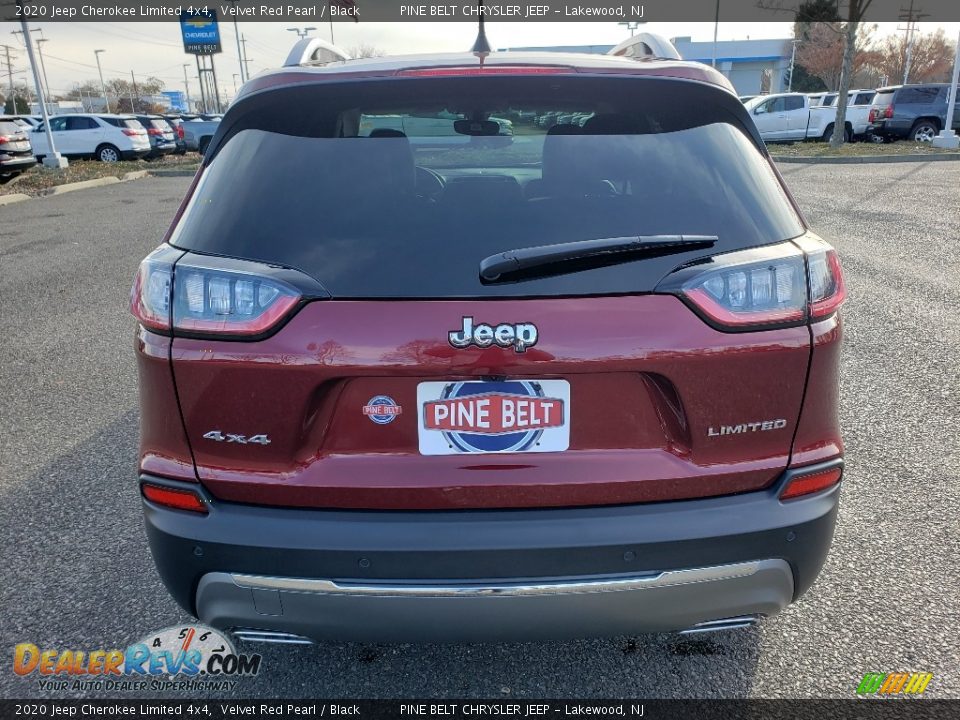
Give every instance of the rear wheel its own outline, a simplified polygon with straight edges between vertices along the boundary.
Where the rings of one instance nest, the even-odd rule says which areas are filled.
[[[939,128],[935,122],[928,120],[920,120],[913,127],[910,135],[911,139],[917,142],[928,143],[938,134]]]
[[[827,126],[821,139],[825,142],[829,142],[832,137],[835,125],[832,123]],[[849,125],[845,127],[844,138],[844,142],[851,142],[852,138],[852,133],[851,128]]]
[[[120,159],[120,151],[115,147],[111,145],[103,145],[98,147],[95,153],[97,159],[102,162],[118,162]]]

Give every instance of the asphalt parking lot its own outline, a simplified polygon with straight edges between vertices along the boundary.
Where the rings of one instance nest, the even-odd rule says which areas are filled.
[[[783,165],[783,172],[813,227],[840,249],[851,296],[847,306],[842,411],[848,463],[836,541],[820,580],[800,602],[759,628],[699,637],[654,636],[555,643],[444,646],[333,644],[307,647],[255,646],[264,656],[261,674],[238,683],[234,697],[755,697],[851,697],[864,672],[923,671],[935,674],[926,696],[960,698],[960,533],[960,359],[960,162],[867,165]],[[134,321],[127,311],[128,293],[137,263],[160,239],[190,179],[169,177],[147,179],[0,207],[0,400],[3,440],[0,444],[0,697],[52,696],[10,670],[13,646],[21,641],[61,649],[114,649],[186,618],[162,587],[146,547],[135,480],[138,418],[133,345]]]

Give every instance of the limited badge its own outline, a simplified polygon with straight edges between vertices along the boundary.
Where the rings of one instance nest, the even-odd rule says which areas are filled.
[[[379,395],[372,398],[363,408],[363,413],[375,423],[383,425],[391,423],[394,419],[402,413],[402,407],[395,402],[391,397],[384,395]]]

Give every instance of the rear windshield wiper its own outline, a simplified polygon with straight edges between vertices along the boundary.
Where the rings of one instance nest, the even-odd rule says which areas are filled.
[[[634,260],[637,253],[661,255],[710,248],[718,241],[718,236],[692,235],[652,235],[603,238],[516,249],[494,254],[480,261],[480,280],[485,283],[492,283],[504,280],[503,275],[514,276],[521,272],[525,278],[557,273],[561,269],[553,266],[561,263],[591,260],[590,267],[604,266]]]

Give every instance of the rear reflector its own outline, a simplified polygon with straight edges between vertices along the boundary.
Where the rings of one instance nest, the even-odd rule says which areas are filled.
[[[788,500],[818,492],[829,488],[839,483],[842,476],[842,467],[834,467],[804,475],[797,475],[789,482],[780,495],[780,500]]]
[[[175,489],[144,483],[141,487],[143,496],[150,501],[163,506],[176,509],[206,514],[208,510],[206,504],[198,494],[192,491]]]

